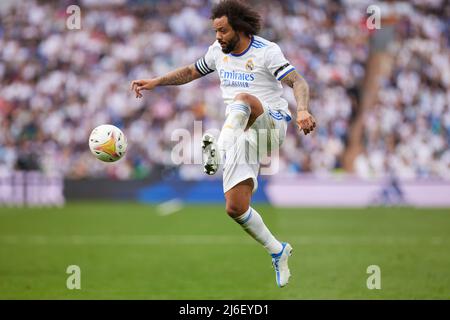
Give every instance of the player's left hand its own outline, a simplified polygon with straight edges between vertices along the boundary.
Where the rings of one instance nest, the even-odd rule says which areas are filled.
[[[303,131],[305,135],[313,131],[316,126],[316,121],[314,118],[308,111],[304,110],[305,111],[298,111],[297,115],[297,119],[296,121],[299,127],[300,131],[304,130]]]

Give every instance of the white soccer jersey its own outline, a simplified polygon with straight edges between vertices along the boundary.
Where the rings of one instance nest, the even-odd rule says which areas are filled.
[[[283,91],[281,81],[284,77],[295,69],[284,56],[279,46],[275,43],[258,36],[252,36],[250,44],[248,48],[240,54],[227,54],[223,53],[220,45],[217,40],[210,46],[205,56],[199,59],[195,64],[198,71],[204,76],[216,70],[220,79],[223,98],[226,105],[230,104],[238,93],[248,93],[254,95],[264,104],[268,105],[271,109],[284,111],[290,119],[290,115],[287,101],[281,97]]]

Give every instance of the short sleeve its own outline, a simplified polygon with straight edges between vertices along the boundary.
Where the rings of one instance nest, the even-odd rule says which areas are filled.
[[[284,56],[279,46],[275,44],[268,48],[265,54],[265,64],[269,71],[277,80],[281,81],[284,77],[295,69],[290,63]]]
[[[211,45],[208,49],[208,50],[204,57],[203,57],[196,61],[195,66],[198,72],[202,74],[202,75],[206,75],[215,71],[215,59],[213,49],[213,45]]]

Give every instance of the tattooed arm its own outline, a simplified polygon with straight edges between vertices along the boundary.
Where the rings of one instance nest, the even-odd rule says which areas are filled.
[[[156,78],[159,86],[174,85],[181,85],[192,81],[201,77],[202,75],[197,70],[193,64],[180,68],[168,73],[164,76]]]
[[[313,116],[309,113],[308,109],[309,103],[309,87],[307,83],[303,77],[294,70],[282,79],[282,82],[292,88],[293,88],[294,95],[297,103],[297,122],[299,129],[303,131],[306,135],[314,130],[316,126],[316,122]]]
[[[163,76],[151,79],[134,80],[131,84],[131,90],[136,92],[136,98],[141,98],[142,96],[141,90],[151,90],[158,86],[179,85],[185,84],[201,77],[202,75],[196,69],[194,64],[179,68],[175,70],[170,72]]]

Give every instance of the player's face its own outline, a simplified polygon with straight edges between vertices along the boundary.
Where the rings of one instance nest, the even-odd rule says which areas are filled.
[[[228,22],[228,18],[225,16],[218,18],[214,19],[213,24],[216,34],[216,38],[221,46],[223,52],[227,54],[233,51],[237,46],[240,40],[239,34],[232,29]]]

